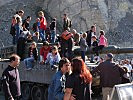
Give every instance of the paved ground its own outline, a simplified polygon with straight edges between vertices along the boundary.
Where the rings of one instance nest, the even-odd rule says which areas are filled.
[[[0,100],[5,100],[3,95],[0,91]],[[94,99],[94,96],[92,100],[102,100],[101,97],[95,97]]]

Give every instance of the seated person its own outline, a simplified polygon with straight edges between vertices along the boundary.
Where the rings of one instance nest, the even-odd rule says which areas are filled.
[[[32,35],[30,32],[27,34],[27,43],[32,43],[33,42]]]
[[[57,46],[53,46],[52,51],[51,53],[48,53],[47,57],[47,61],[46,59],[45,63],[49,63],[51,68],[53,68],[51,69],[55,68],[56,64],[58,64],[61,59],[60,54],[59,54]]]
[[[39,32],[35,32],[32,37],[32,40],[36,42],[36,44],[39,40]]]
[[[37,47],[35,42],[32,42],[32,43],[29,48],[28,54],[28,58],[24,59],[24,62],[26,66],[27,70],[31,70],[29,69],[33,68],[33,63],[36,59],[37,62],[38,52]]]
[[[42,43],[44,44],[43,45],[40,50],[40,64],[44,64],[44,63],[46,60],[46,58],[51,49],[51,47],[50,47],[48,42],[46,41]]]

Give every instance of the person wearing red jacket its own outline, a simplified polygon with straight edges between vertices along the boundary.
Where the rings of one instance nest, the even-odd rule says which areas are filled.
[[[39,11],[38,13],[40,20],[40,31],[39,29],[40,36],[43,42],[44,41],[46,40],[45,37],[45,31],[47,26],[47,22],[45,16],[44,18],[44,14],[43,11]]]
[[[42,43],[44,44],[43,45],[40,50],[40,64],[44,64],[45,60],[46,61],[48,53],[50,52],[51,48],[49,45],[50,44],[46,41]]]

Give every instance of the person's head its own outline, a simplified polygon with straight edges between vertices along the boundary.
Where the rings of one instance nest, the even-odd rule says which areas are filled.
[[[112,53],[108,53],[106,56],[106,60],[108,60],[112,61],[114,56],[113,55]]]
[[[37,46],[36,42],[32,42],[31,44],[31,48],[36,48]]]
[[[125,64],[130,64],[130,60],[129,59],[125,59]]]
[[[100,38],[101,36],[101,35],[105,35],[105,33],[102,29],[100,32]]]
[[[87,33],[84,32],[82,35],[83,38],[86,38],[87,37]]]
[[[37,36],[39,36],[39,32],[35,32],[35,36],[39,37]]]
[[[48,41],[44,41],[43,44],[43,45],[44,48],[48,48],[49,46],[49,42]]]
[[[94,34],[92,37],[93,42],[94,40],[95,42],[97,38]]]
[[[16,23],[20,23],[20,18],[18,17],[16,17]]]
[[[127,73],[128,73],[128,69],[125,67],[123,67],[124,71]]]
[[[10,63],[11,67],[15,67],[19,66],[20,62],[20,57],[16,54],[12,54],[9,59],[10,61]]]
[[[88,82],[92,81],[92,76],[87,68],[87,67],[82,59],[78,58],[74,58],[72,61],[71,65],[72,67],[71,66],[72,73],[76,73],[80,75],[81,79],[86,83],[90,83]]]
[[[53,18],[52,21],[56,21],[56,18]]]
[[[27,21],[31,21],[31,16],[27,16]]]
[[[37,17],[36,22],[40,22],[40,18],[38,18]]]
[[[67,14],[65,13],[63,17],[63,18],[67,18]]]
[[[63,74],[64,74],[70,71],[70,61],[66,58],[62,58],[59,63],[59,70],[61,70]]]
[[[53,46],[52,49],[52,54],[57,54],[58,53],[58,49],[57,46]]]
[[[91,25],[91,30],[92,32],[96,32],[96,26],[94,24],[92,27]]]
[[[39,17],[43,17],[44,16],[44,12],[43,11],[39,11],[38,13]]]
[[[73,35],[77,34],[77,33],[76,29],[72,29],[72,33]]]
[[[19,10],[21,11],[18,11],[18,15],[22,17],[24,15],[24,11],[23,10]]]

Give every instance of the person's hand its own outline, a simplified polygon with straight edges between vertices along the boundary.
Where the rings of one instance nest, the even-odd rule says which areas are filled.
[[[75,96],[77,96],[73,94],[71,95],[69,100],[76,100]]]

